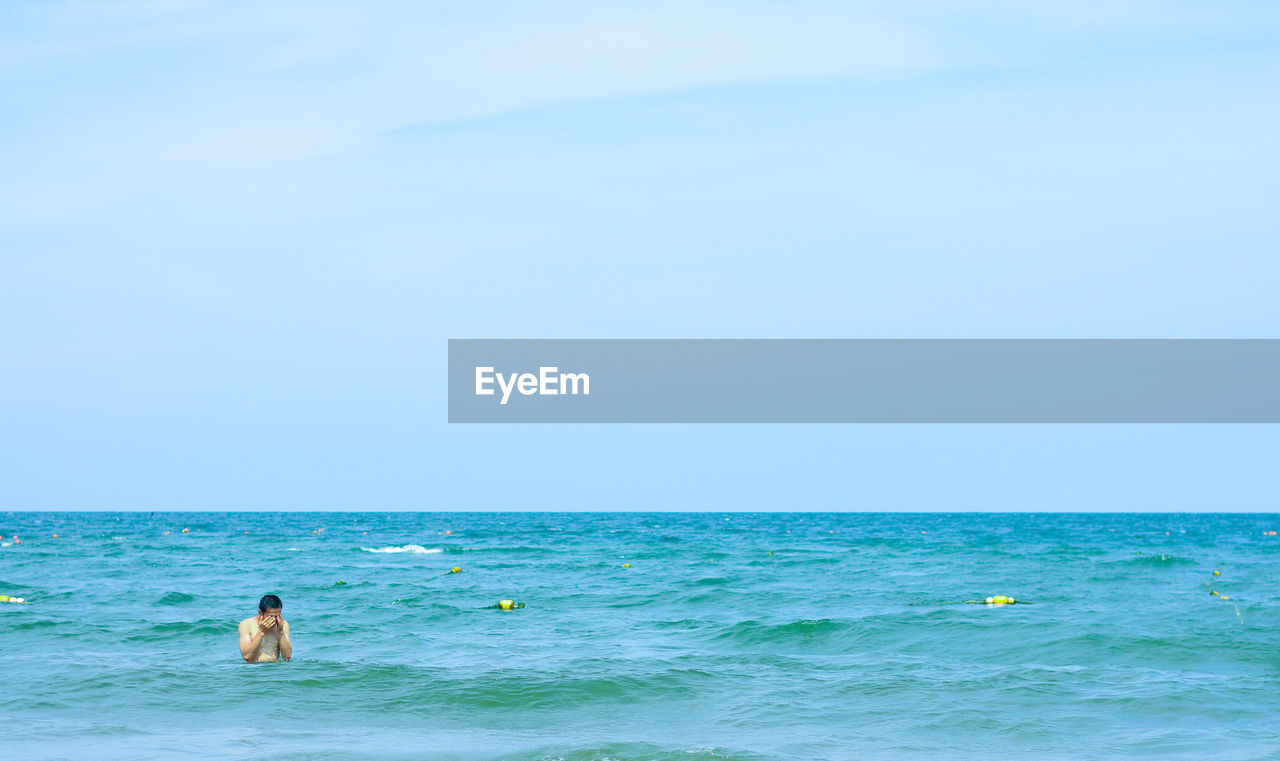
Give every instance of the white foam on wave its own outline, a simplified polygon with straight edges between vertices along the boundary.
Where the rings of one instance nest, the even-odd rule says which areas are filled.
[[[364,551],[376,553],[397,553],[420,554],[432,554],[444,552],[439,548],[427,548],[414,544],[410,544],[402,546],[392,546],[375,548],[365,547],[360,548]]]

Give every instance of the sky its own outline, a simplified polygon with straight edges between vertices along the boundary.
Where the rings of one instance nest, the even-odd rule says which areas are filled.
[[[1280,6],[1270,2],[742,2],[383,3],[17,0],[0,5],[0,509],[701,510],[1278,510],[1280,433],[1275,425],[451,425],[446,422],[445,348],[448,338],[1280,338],[1280,269]]]

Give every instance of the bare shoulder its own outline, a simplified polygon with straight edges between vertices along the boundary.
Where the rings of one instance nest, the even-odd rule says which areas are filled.
[[[240,632],[252,631],[255,627],[256,618],[251,617],[243,620],[239,623],[238,628]]]

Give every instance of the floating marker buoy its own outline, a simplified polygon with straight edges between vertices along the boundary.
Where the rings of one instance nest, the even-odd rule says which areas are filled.
[[[1220,572],[1218,570],[1214,570],[1213,573],[1214,576],[1220,576]]]
[[[1211,596],[1218,596],[1219,593],[1216,591],[1212,591],[1210,592]]]
[[[0,602],[8,602],[9,600],[9,596],[5,595],[0,595]]]
[[[511,600],[500,600],[499,605],[500,609],[505,610],[513,610],[515,603]]]
[[[189,533],[191,529],[187,528],[183,528],[185,529],[182,529],[182,533]]]
[[[631,566],[632,565],[628,563],[625,563],[621,566],[624,568],[630,568]]]
[[[340,580],[335,583],[335,586],[340,586],[347,585],[347,582]]]
[[[458,573],[462,571],[462,567],[454,567],[450,569],[450,573]]]
[[[163,532],[164,535],[168,535],[172,532],[168,530],[167,530]]]
[[[59,538],[59,535],[55,533],[55,534],[52,535],[53,538]]]
[[[454,532],[452,530],[448,530],[444,532],[446,535],[450,535]]]
[[[1230,597],[1228,596],[1220,596],[1220,599],[1225,600],[1230,600]]]

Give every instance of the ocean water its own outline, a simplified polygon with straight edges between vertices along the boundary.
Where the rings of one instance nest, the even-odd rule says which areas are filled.
[[[1280,515],[311,513],[0,513],[0,594],[26,597],[30,604],[0,604],[0,634],[4,655],[0,755],[14,759],[456,759],[482,761],[1037,759],[1280,759],[1280,554]],[[249,666],[238,657],[236,625],[268,591],[282,596],[294,643],[293,661]],[[1013,607],[963,603],[999,593],[1019,599]],[[527,605],[510,613],[486,608],[504,597]]]

